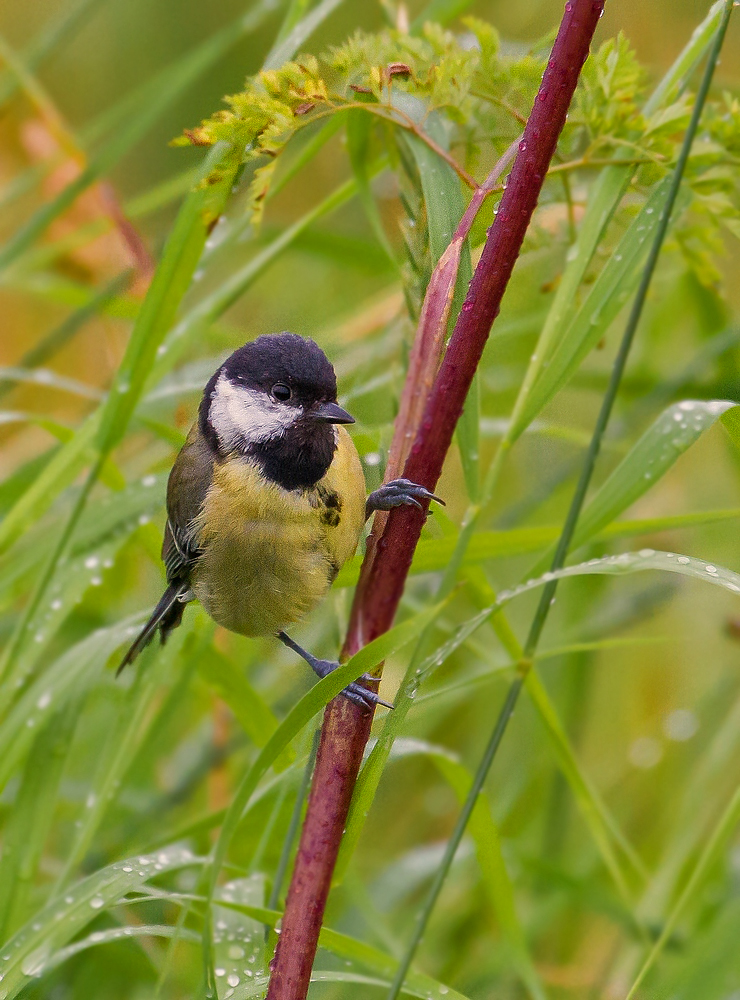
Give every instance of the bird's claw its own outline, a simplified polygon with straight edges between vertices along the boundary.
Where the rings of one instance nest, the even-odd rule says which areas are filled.
[[[366,503],[366,517],[377,510],[388,511],[399,506],[409,505],[422,509],[421,500],[434,501],[444,506],[444,501],[422,486],[404,478],[398,478],[387,483],[371,493],[368,497]]]
[[[363,686],[359,681],[369,681],[376,680],[371,675],[363,674],[356,682],[352,682],[340,692],[347,699],[363,708],[368,710],[377,705],[383,706],[389,709],[394,709],[393,705],[381,699],[377,693]],[[325,677],[340,665],[337,661],[323,660],[316,660],[312,666],[316,674],[321,678]]]
[[[367,674],[363,674],[357,681],[349,684],[341,693],[349,700],[367,710],[372,710],[373,705],[381,705],[390,709],[395,707],[383,700],[373,691],[363,686],[359,681],[371,682],[377,679]],[[309,653],[287,635],[283,630],[275,634],[277,638],[307,662],[317,676],[322,679],[335,670],[340,664],[336,661],[320,659]]]

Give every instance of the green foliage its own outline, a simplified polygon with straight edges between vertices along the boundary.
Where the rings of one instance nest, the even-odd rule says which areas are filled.
[[[644,97],[647,77],[626,37],[621,32],[616,39],[610,39],[603,43],[584,64],[576,109],[576,118],[586,129],[591,141],[604,138],[611,142],[625,138],[637,138],[644,129],[645,123],[640,113],[640,107]]]
[[[67,74],[49,75],[50,98],[75,110],[76,132],[59,120],[63,150],[40,160],[13,138],[14,177],[3,180],[2,297],[8,346],[2,377],[0,524],[0,939],[0,997],[176,1000],[212,982],[221,1000],[262,995],[286,886],[277,883],[320,708],[349,679],[387,658],[383,693],[397,709],[378,713],[344,840],[312,987],[318,997],[375,997],[391,983],[516,663],[597,411],[625,311],[639,280],[694,101],[694,70],[706,55],[724,5],[716,4],[660,82],[642,66],[625,34],[601,42],[585,65],[572,110],[439,490],[449,505],[428,519],[395,629],[318,685],[273,640],[249,641],[219,631],[194,607],[163,650],[152,645],[131,675],[114,682],[112,666],[162,588],[160,547],[166,475],[208,378],[226,352],[266,330],[291,328],[316,338],[333,360],[371,489],[382,474],[413,331],[432,272],[478,183],[521,132],[549,55],[545,44],[515,45],[480,5],[466,18],[464,2],[435,2],[406,31],[400,7],[368,8],[365,29],[320,34],[337,2],[286,4],[250,3],[232,24],[175,28],[168,5],[148,5],[172,27],[172,49],[148,49],[149,21],[128,37],[112,8],[81,0],[16,55],[8,44],[0,88],[11,135],[43,88],[34,71],[53,53]],[[536,665],[452,869],[404,992],[414,997],[572,1000],[627,993],[642,967],[650,994],[725,1000],[740,988],[736,878],[740,718],[737,677],[739,337],[732,282],[740,233],[740,106],[733,90],[710,97],[613,421]],[[336,656],[361,555],[343,569],[332,596],[296,634],[319,655]],[[127,36],[132,65],[149,58],[151,73],[96,88],[97,45]],[[500,188],[484,203],[461,258],[452,321],[491,219]],[[167,140],[244,77],[241,38],[256,71],[220,110],[166,150]],[[103,27],[91,20],[68,57],[60,45],[94,8]],[[71,148],[78,168],[60,189],[52,174]],[[139,240],[158,258],[154,279],[131,250]],[[87,101],[59,88],[74,73],[85,74]],[[102,206],[115,189],[129,222]]]

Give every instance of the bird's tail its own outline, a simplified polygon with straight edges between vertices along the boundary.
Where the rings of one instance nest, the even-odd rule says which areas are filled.
[[[177,586],[170,584],[165,591],[144,627],[128,650],[116,672],[116,678],[126,666],[134,661],[141,652],[151,641],[157,629],[160,629],[161,641],[164,644],[171,630],[180,624],[187,599],[183,600],[184,592],[182,586]]]

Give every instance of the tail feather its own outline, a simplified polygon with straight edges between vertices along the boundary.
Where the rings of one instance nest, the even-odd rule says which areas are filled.
[[[169,584],[144,627],[128,650],[116,672],[116,678],[126,666],[134,661],[141,652],[151,641],[156,631],[160,630],[162,644],[166,641],[170,631],[180,624],[184,609],[184,603],[181,598],[183,588]]]

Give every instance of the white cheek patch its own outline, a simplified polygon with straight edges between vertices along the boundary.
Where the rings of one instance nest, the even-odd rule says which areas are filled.
[[[218,380],[212,397],[209,414],[211,423],[224,450],[235,448],[239,443],[256,444],[281,437],[301,413],[299,409],[272,400],[266,393],[233,384],[222,372]]]

